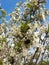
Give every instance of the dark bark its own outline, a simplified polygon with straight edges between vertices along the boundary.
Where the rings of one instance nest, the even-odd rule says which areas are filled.
[[[37,48],[34,55],[32,57],[29,64],[32,65],[33,61],[34,58],[39,49],[38,46]]]

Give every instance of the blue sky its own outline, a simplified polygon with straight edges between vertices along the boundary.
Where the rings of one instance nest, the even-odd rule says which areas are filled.
[[[7,13],[9,13],[13,11],[16,5],[16,3],[20,1],[21,0],[0,0],[1,5],[3,9],[5,9]],[[49,10],[49,0],[47,0],[48,2],[46,5],[46,6]],[[27,0],[22,0],[23,2]],[[7,18],[8,18],[8,17],[7,16]]]
[[[16,5],[16,3],[20,1],[20,0],[0,0],[0,1],[3,9],[4,8],[7,12],[8,13],[12,12],[12,11]],[[49,0],[47,0],[48,2],[46,5],[46,6],[49,10]],[[26,0],[21,0],[23,1],[24,1]]]
[[[20,1],[21,0],[0,0],[2,8],[4,8],[7,12],[8,13],[12,12],[12,11],[16,5],[16,3]],[[26,1],[24,0],[23,0],[21,1]]]

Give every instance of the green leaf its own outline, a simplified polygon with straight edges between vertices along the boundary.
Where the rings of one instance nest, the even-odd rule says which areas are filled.
[[[26,33],[29,28],[30,27],[26,24],[28,23],[21,23],[21,32],[22,32]]]
[[[3,18],[6,14],[6,11],[5,10],[1,10]]]
[[[0,50],[4,49],[2,48],[4,47],[0,46]]]
[[[0,65],[3,65],[3,63],[0,59]]]
[[[48,33],[49,31],[49,23],[48,25]]]
[[[4,37],[3,36],[1,40],[2,44],[4,42],[6,42],[6,38]]]
[[[15,49],[18,50],[16,51],[20,53],[22,50],[22,42],[20,41],[18,43],[14,43],[15,45]]]
[[[30,22],[27,18],[26,23],[26,24],[30,23]]]
[[[6,11],[4,9],[0,9],[0,11],[2,15],[0,15],[0,18],[4,17],[5,15],[6,17]]]
[[[44,61],[43,61],[41,65],[49,65],[49,62],[47,61],[48,62]]]
[[[28,3],[27,6],[30,8],[34,7],[31,5],[33,4]]]

